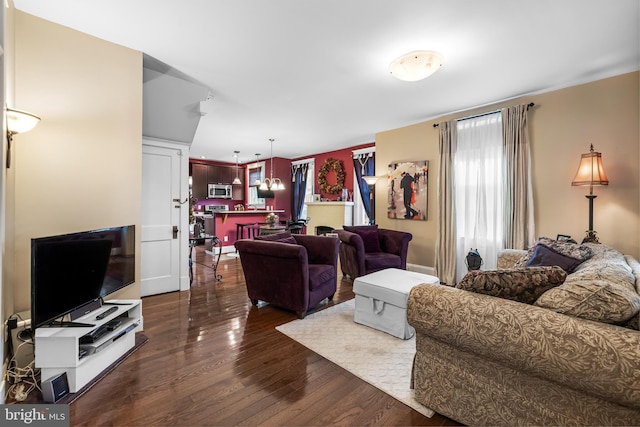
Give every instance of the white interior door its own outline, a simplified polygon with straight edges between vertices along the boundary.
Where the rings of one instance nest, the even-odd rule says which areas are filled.
[[[142,222],[141,245],[141,296],[146,296],[180,290],[180,211],[179,206],[180,188],[180,154],[178,150],[154,146],[143,145],[142,168]]]

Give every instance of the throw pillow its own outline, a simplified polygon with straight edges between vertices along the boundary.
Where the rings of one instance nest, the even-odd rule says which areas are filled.
[[[365,253],[382,252],[378,230],[378,225],[371,225],[369,226],[343,226],[344,230],[357,234],[362,238],[364,246]]]
[[[274,241],[279,242],[291,244],[297,244],[297,243],[296,239],[292,236],[288,236]]]
[[[550,289],[560,285],[565,281],[567,274],[563,269],[557,266],[547,266],[543,267],[519,268],[485,271],[479,270],[471,271],[465,275],[461,282],[455,285],[456,288],[529,304],[533,304],[543,293]]]
[[[585,261],[592,257],[593,255],[592,249],[585,245],[569,242],[559,241],[545,237],[540,237],[537,241],[519,261],[513,267],[524,267],[532,256],[538,244],[543,244],[553,249],[557,252],[567,256]]]
[[[378,230],[367,230],[358,232],[357,232],[362,238],[365,250],[366,253],[381,252],[381,249],[379,239]]]
[[[541,243],[535,245],[535,249],[531,257],[526,264],[525,267],[554,266],[558,266],[568,273],[572,273],[577,266],[581,264],[583,260],[562,254],[552,248]]]
[[[255,240],[278,241],[285,238],[292,237],[292,234],[288,231],[284,231],[286,232],[272,234],[260,235],[255,237],[254,240]]]
[[[623,254],[603,244],[587,244],[592,246],[594,254],[593,258],[583,263],[575,272],[568,276],[564,284],[546,292],[536,301],[535,305],[568,315],[600,322],[623,325],[635,316],[640,310],[640,297],[635,287],[635,277]]]

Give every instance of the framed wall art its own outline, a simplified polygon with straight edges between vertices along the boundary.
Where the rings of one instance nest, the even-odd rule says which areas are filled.
[[[418,161],[401,161],[393,162],[388,165],[388,218],[393,219],[422,220],[427,220],[428,161],[429,160],[422,160]]]

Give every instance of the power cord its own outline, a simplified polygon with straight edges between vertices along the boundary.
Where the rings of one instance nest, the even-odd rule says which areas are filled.
[[[16,401],[23,401],[27,399],[28,394],[25,390],[25,386],[23,383],[20,383],[16,384],[14,389],[13,391],[13,395]]]
[[[16,354],[18,354],[18,350],[24,345],[33,345],[33,342],[29,342],[25,341],[18,346],[9,362],[9,367],[6,372],[6,377],[12,385],[7,391],[7,397],[12,397],[17,401],[24,401],[32,391],[36,388],[40,390],[36,376],[39,370],[35,368],[35,360],[30,361],[28,365],[22,368],[16,366]]]

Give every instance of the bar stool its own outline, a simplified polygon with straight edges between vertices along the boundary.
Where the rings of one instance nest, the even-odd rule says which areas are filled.
[[[245,228],[247,232],[247,238],[253,238],[259,235],[259,223],[238,223],[236,226],[236,240],[245,239]]]
[[[236,240],[244,239],[244,231],[245,227],[248,227],[254,224],[252,223],[240,223],[236,224]]]
[[[254,238],[260,235],[260,225],[259,223],[255,223],[248,226],[247,227],[248,237],[250,238]]]

